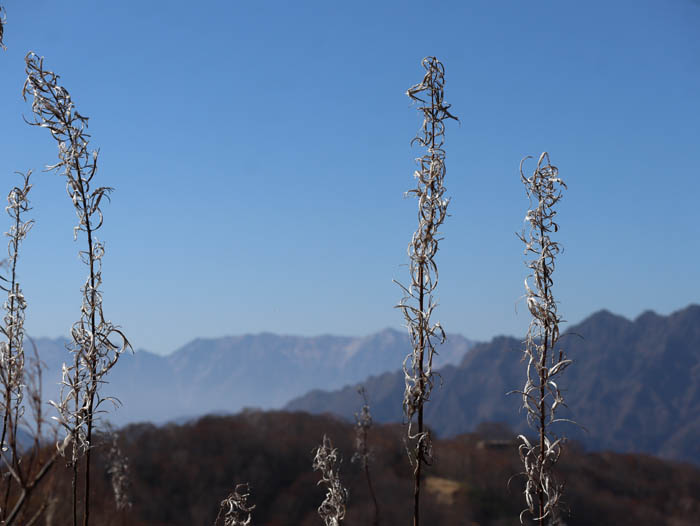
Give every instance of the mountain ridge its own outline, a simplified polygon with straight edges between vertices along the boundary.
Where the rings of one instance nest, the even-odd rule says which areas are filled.
[[[114,369],[108,373],[102,394],[118,398],[124,405],[116,411],[111,411],[104,417],[117,425],[140,421],[162,422],[212,413],[234,413],[246,407],[270,409],[279,408],[291,399],[315,387],[329,389],[359,381],[367,376],[396,368],[410,349],[407,334],[393,329],[385,329],[376,333],[361,337],[324,335],[312,337],[273,334],[268,332],[216,338],[196,338],[167,355],[160,355],[141,350],[123,355]],[[66,339],[35,338],[35,342],[47,367],[44,377],[44,400],[57,399],[60,395],[58,385],[62,363],[70,361]],[[443,363],[458,362],[474,343],[460,335],[453,334],[440,359]]]
[[[576,427],[566,428],[565,433],[590,448],[656,454],[667,458],[700,463],[700,305],[694,304],[665,316],[648,310],[631,320],[604,310],[597,311],[563,333],[560,343],[574,363],[566,371],[560,384],[565,390],[565,398],[570,409],[562,411],[559,416],[573,419],[590,430],[587,434]],[[426,422],[441,436],[452,436],[471,431],[482,421],[502,421],[521,433],[529,433],[517,394],[506,398],[505,393],[520,389],[525,379],[525,366],[521,361],[523,340],[500,335],[490,341],[476,344],[457,366],[447,366],[440,369],[443,388],[434,388],[432,399],[426,406]],[[369,395],[374,418],[380,422],[396,422],[402,419],[401,407],[404,385],[402,372],[393,372],[362,382]],[[333,391],[315,390],[288,403],[285,409],[307,411],[313,413],[332,413],[351,420],[357,403],[357,384]]]

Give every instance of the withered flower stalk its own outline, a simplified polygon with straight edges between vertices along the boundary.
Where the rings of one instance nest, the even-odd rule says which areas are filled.
[[[23,414],[22,402],[25,384],[24,373],[24,321],[27,304],[17,279],[17,266],[20,242],[25,239],[33,224],[33,220],[23,221],[22,214],[30,210],[28,196],[31,186],[29,182],[31,171],[26,174],[19,174],[23,179],[22,186],[15,186],[8,195],[8,205],[6,209],[12,220],[12,225],[6,234],[10,239],[8,246],[8,259],[5,263],[9,264],[9,279],[2,276],[0,287],[8,296],[3,305],[4,312],[3,325],[0,329],[7,341],[0,342],[0,382],[4,389],[1,409],[3,413],[2,434],[0,440],[0,445],[12,444],[16,442],[17,425]],[[7,437],[8,432],[11,436]]]
[[[432,452],[431,438],[425,427],[423,413],[424,403],[429,400],[433,384],[433,358],[435,351],[433,339],[438,338],[442,344],[446,338],[440,323],[431,324],[430,318],[436,306],[433,295],[438,283],[438,270],[434,258],[438,250],[439,234],[438,229],[445,219],[449,200],[445,198],[445,154],[444,147],[445,119],[456,119],[449,111],[450,105],[444,103],[444,66],[434,57],[427,57],[421,62],[426,71],[422,82],[410,88],[406,94],[419,104],[418,109],[423,115],[423,123],[420,133],[412,140],[428,151],[417,160],[418,169],[414,173],[418,186],[406,193],[418,197],[418,226],[408,247],[409,265],[411,281],[408,288],[399,283],[405,294],[397,308],[403,310],[412,345],[412,352],[404,359],[405,389],[403,407],[408,425],[408,434],[409,459],[413,468],[414,480],[414,526],[419,526],[420,483],[422,464],[431,464]]]
[[[115,399],[101,396],[99,389],[107,373],[116,364],[120,354],[130,346],[124,334],[113,324],[104,318],[101,293],[102,275],[101,268],[105,245],[97,239],[96,234],[104,221],[100,205],[103,198],[108,197],[113,188],[101,186],[93,189],[93,180],[97,170],[98,152],[88,150],[90,136],[86,132],[88,119],[77,111],[68,90],[58,84],[59,76],[44,68],[43,59],[30,52],[26,58],[27,79],[23,89],[24,98],[31,94],[34,117],[28,124],[48,129],[58,144],[59,162],[46,168],[58,172],[66,178],[66,188],[78,218],[78,224],[74,228],[74,240],[81,231],[86,235],[87,247],[78,253],[90,271],[82,290],[83,295],[80,319],[71,328],[73,364],[63,366],[62,392],[60,401],[53,403],[59,414],[57,420],[67,433],[62,446],[64,450],[71,446],[70,462],[73,467],[73,525],[77,526],[77,465],[80,458],[85,454],[84,473],[83,526],[89,525],[90,469],[92,437],[100,407],[107,399],[117,404]]]
[[[215,521],[214,526],[218,526],[223,518],[223,526],[250,526],[252,523],[252,515],[255,505],[249,505],[248,500],[250,493],[249,485],[245,483],[243,484],[237,484],[233,493],[229,494],[229,496],[220,503],[220,509]]]
[[[325,526],[339,526],[345,515],[348,496],[348,492],[341,482],[339,474],[338,460],[338,450],[333,448],[331,440],[324,434],[322,445],[315,450],[315,454],[313,462],[313,471],[321,471],[321,479],[317,484],[325,484],[327,488],[326,497],[318,509],[318,513],[324,522]]]
[[[24,220],[22,215],[30,210],[28,195],[32,186],[29,182],[31,171],[25,174],[19,173],[22,178],[22,184],[14,187],[9,193],[7,211],[12,221],[11,227],[6,234],[9,238],[8,253],[9,278],[0,278],[6,284],[0,286],[8,295],[3,307],[5,314],[1,331],[6,340],[0,343],[0,381],[2,393],[0,397],[0,409],[3,413],[0,456],[7,471],[2,473],[3,495],[0,507],[0,524],[11,526],[17,522],[28,525],[37,520],[43,510],[42,505],[30,520],[22,514],[27,511],[29,500],[34,490],[50,470],[58,455],[58,451],[47,458],[42,458],[41,451],[42,426],[43,420],[41,406],[41,365],[34,345],[34,358],[29,358],[29,367],[26,367],[24,344],[25,340],[24,323],[27,304],[17,278],[17,267],[20,245],[33,225],[33,220]],[[19,447],[17,433],[20,425],[29,428],[24,406],[29,407],[34,426],[31,454]]]
[[[108,466],[107,471],[110,478],[117,511],[127,510],[132,507],[130,492],[130,487],[129,464],[128,459],[122,452],[118,442],[119,436],[117,432],[112,432],[112,442],[108,456]]]
[[[520,163],[520,175],[532,205],[525,219],[529,224],[529,231],[518,235],[525,244],[525,255],[533,258],[526,263],[532,273],[525,281],[527,306],[532,316],[525,342],[524,357],[527,362],[527,380],[521,393],[523,407],[526,411],[528,423],[538,433],[538,443],[532,444],[524,435],[520,435],[519,453],[524,465],[524,474],[527,478],[525,492],[527,507],[520,515],[521,524],[527,512],[541,524],[554,522],[557,516],[562,484],[558,483],[553,474],[553,467],[560,456],[563,439],[553,434],[552,425],[565,419],[556,418],[555,414],[558,408],[565,405],[556,377],[572,363],[558,345],[560,336],[559,325],[561,321],[552,292],[556,256],[560,251],[560,245],[549,236],[558,231],[558,226],[554,219],[556,215],[554,208],[562,196],[561,190],[567,187],[559,177],[557,168],[550,163],[549,155],[545,152],[540,157],[533,175],[527,178],[523,172],[523,164],[527,157]]]
[[[3,323],[0,329],[5,339],[0,343],[0,383],[2,390],[2,399],[0,403],[0,410],[3,416],[0,440],[4,462],[17,473],[19,472],[19,457],[21,453],[17,448],[17,432],[24,413],[23,401],[25,388],[24,322],[27,303],[17,279],[17,268],[20,244],[25,239],[33,224],[33,220],[24,221],[22,215],[30,210],[28,196],[31,186],[29,182],[31,171],[24,174],[18,173],[22,178],[22,184],[13,188],[8,194],[6,210],[12,221],[10,229],[6,234],[9,238],[8,247],[8,259],[2,263],[9,267],[8,279],[0,275],[0,288],[8,295],[3,305],[4,314]],[[13,477],[7,477],[0,517],[6,520]],[[5,451],[9,454],[9,459],[4,455]]]
[[[369,492],[373,502],[374,508],[373,526],[378,526],[379,522],[379,506],[373,486],[370,474],[369,465],[370,459],[372,455],[368,443],[368,435],[373,423],[369,403],[367,397],[365,387],[359,387],[358,392],[364,401],[360,412],[355,414],[355,428],[356,432],[355,447],[355,451],[350,462],[358,462],[361,466],[364,472]]]

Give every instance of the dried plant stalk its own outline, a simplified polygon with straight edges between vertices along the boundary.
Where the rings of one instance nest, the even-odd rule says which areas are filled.
[[[555,257],[560,251],[560,245],[549,236],[558,231],[558,226],[554,219],[556,215],[554,208],[562,196],[561,190],[567,187],[559,177],[557,168],[550,163],[549,155],[545,152],[540,157],[533,175],[527,178],[523,172],[523,164],[527,157],[520,163],[520,174],[532,206],[524,220],[529,223],[529,231],[518,235],[525,244],[525,254],[532,258],[526,264],[532,273],[525,281],[527,307],[533,316],[524,344],[524,357],[527,362],[527,380],[521,393],[523,407],[526,411],[528,423],[538,434],[538,443],[532,443],[523,435],[518,436],[522,442],[519,448],[520,456],[524,464],[524,474],[527,478],[525,492],[527,507],[519,516],[522,524],[526,512],[542,524],[546,520],[553,524],[558,514],[558,509],[563,486],[554,477],[553,468],[561,453],[563,438],[557,437],[552,431],[551,425],[566,420],[556,418],[556,410],[565,403],[556,379],[571,362],[558,345],[560,317],[557,312],[557,305],[552,294]]]
[[[8,441],[11,445],[16,442],[17,425],[23,414],[22,402],[25,384],[24,357],[24,323],[27,304],[17,279],[17,266],[20,244],[26,237],[34,222],[33,220],[23,221],[22,214],[30,211],[28,196],[31,186],[29,182],[31,171],[25,174],[19,173],[23,180],[22,185],[14,187],[8,194],[8,205],[6,209],[12,220],[12,225],[6,234],[10,239],[8,246],[9,279],[4,277],[0,278],[7,286],[0,284],[0,288],[8,295],[3,305],[5,313],[3,320],[4,324],[0,329],[7,341],[0,342],[0,381],[2,385],[4,397],[2,401],[3,420],[0,444],[5,445],[8,431],[11,435]]]
[[[326,497],[318,509],[318,513],[324,522],[325,526],[339,526],[345,515],[348,496],[348,492],[341,483],[338,464],[339,462],[337,449],[333,448],[331,440],[324,434],[322,445],[315,450],[313,464],[313,470],[321,472],[322,479],[317,484],[326,484],[327,488]]]
[[[29,182],[31,171],[24,174],[18,173],[22,179],[22,184],[13,188],[8,194],[6,210],[12,221],[10,229],[6,234],[9,238],[8,247],[8,258],[5,262],[9,268],[8,278],[0,276],[0,288],[8,295],[2,307],[4,311],[3,325],[0,329],[5,339],[0,344],[0,383],[2,391],[1,409],[3,416],[0,443],[2,447],[2,458],[7,467],[17,473],[20,473],[19,458],[21,453],[17,447],[17,432],[24,413],[23,401],[26,382],[25,376],[24,325],[27,303],[17,279],[17,268],[20,244],[25,239],[33,224],[33,220],[24,221],[22,215],[30,210],[28,196],[31,186]],[[13,478],[8,476],[5,488],[0,515],[4,521],[7,515]],[[9,459],[4,455],[6,451],[9,455]]]
[[[249,485],[245,483],[236,485],[234,492],[221,502],[220,509],[215,521],[214,526],[218,525],[223,518],[223,526],[250,526],[252,523],[252,515],[255,505],[249,505],[247,501],[250,495]]]
[[[73,364],[63,366],[62,393],[60,402],[52,402],[59,414],[57,419],[67,432],[62,448],[71,443],[70,462],[74,469],[73,492],[73,524],[77,525],[77,464],[80,457],[85,454],[83,525],[89,524],[90,478],[90,461],[92,434],[102,403],[107,400],[117,403],[114,399],[100,396],[99,388],[110,369],[116,364],[120,354],[131,346],[119,328],[104,318],[101,292],[102,276],[101,269],[104,246],[95,235],[104,222],[100,205],[104,197],[108,199],[112,188],[106,187],[91,188],[97,169],[98,152],[88,150],[90,136],[85,132],[89,120],[77,111],[68,90],[58,84],[59,76],[43,68],[43,59],[30,52],[26,58],[27,79],[24,86],[23,95],[31,94],[34,119],[29,124],[48,129],[58,144],[59,162],[46,169],[59,171],[66,179],[67,192],[74,206],[79,222],[74,228],[74,239],[82,231],[87,237],[87,249],[78,253],[90,271],[82,290],[83,295],[80,319],[71,327]]]
[[[414,525],[419,526],[420,481],[422,465],[431,463],[432,449],[430,436],[424,425],[423,412],[424,403],[429,400],[433,384],[433,372],[432,367],[435,350],[433,339],[438,338],[442,344],[446,338],[440,323],[431,324],[430,318],[436,306],[433,295],[438,283],[438,272],[434,257],[438,250],[439,234],[438,229],[445,219],[449,200],[444,197],[445,159],[444,143],[445,119],[456,119],[449,111],[450,105],[444,103],[444,66],[434,57],[427,57],[421,62],[426,71],[422,82],[410,88],[406,95],[418,103],[424,119],[420,132],[412,141],[427,149],[426,153],[416,160],[419,169],[414,172],[418,187],[407,192],[407,196],[414,193],[418,200],[418,226],[408,247],[411,283],[408,288],[400,284],[405,294],[397,308],[401,309],[406,320],[413,351],[404,359],[405,389],[403,407],[408,425],[409,458],[414,471]]]
[[[18,521],[29,524],[41,515],[42,508],[28,521],[22,514],[33,491],[53,466],[58,453],[42,460],[40,455],[43,417],[41,407],[41,365],[34,345],[34,358],[29,360],[29,368],[25,367],[25,340],[24,323],[27,304],[17,278],[17,267],[21,242],[26,238],[33,224],[33,220],[24,220],[22,216],[30,210],[28,195],[32,186],[29,181],[31,175],[31,170],[25,174],[18,173],[22,179],[21,185],[16,186],[9,192],[6,210],[10,216],[12,223],[7,235],[10,239],[8,243],[8,254],[9,278],[0,278],[6,284],[0,286],[8,295],[3,305],[5,313],[1,331],[6,340],[0,343],[0,382],[2,389],[0,408],[3,413],[0,456],[7,471],[1,474],[5,483],[0,508],[0,523],[9,526]],[[18,448],[17,433],[20,426],[30,427],[24,414],[25,405],[29,406],[34,424],[32,454],[22,461],[22,457],[26,452]],[[19,493],[12,503],[10,497]],[[15,483],[18,489],[11,488]]]
[[[355,449],[351,462],[358,462],[363,469],[370,494],[374,507],[373,526],[378,526],[379,522],[379,506],[373,486],[370,474],[369,465],[371,456],[371,451],[368,445],[368,435],[373,423],[369,403],[367,397],[365,387],[359,387],[358,392],[364,401],[360,412],[355,414],[356,423],[355,428],[356,432]]]
[[[1,331],[6,340],[0,343],[0,409],[3,413],[0,437],[0,456],[5,469],[0,475],[0,480],[5,482],[0,501],[0,524],[10,526],[19,521],[28,526],[35,523],[46,508],[41,504],[35,514],[28,519],[22,515],[33,491],[49,472],[58,456],[58,451],[46,459],[40,456],[43,423],[41,394],[42,366],[34,345],[34,359],[29,361],[29,369],[25,368],[24,342],[25,338],[24,325],[27,303],[17,279],[17,268],[20,244],[25,239],[33,224],[33,220],[26,221],[21,217],[30,210],[28,195],[32,186],[29,182],[31,170],[25,174],[17,172],[22,178],[22,185],[15,186],[9,193],[7,211],[12,221],[10,229],[6,234],[10,239],[8,246],[8,259],[1,264],[9,266],[9,279],[0,275],[0,289],[7,293],[7,299],[3,302],[4,316]],[[34,425],[32,454],[23,462],[20,457],[26,452],[19,449],[17,440],[20,424],[28,425],[24,415],[25,405],[29,406]],[[0,6],[0,49],[6,50],[3,39],[6,20],[4,7]],[[18,490],[12,490],[13,483],[17,485]]]
[[[128,459],[122,452],[118,442],[119,434],[113,431],[112,436],[112,442],[108,456],[108,467],[107,471],[110,478],[115,500],[115,506],[118,511],[126,510],[132,507],[130,492],[129,464]]]

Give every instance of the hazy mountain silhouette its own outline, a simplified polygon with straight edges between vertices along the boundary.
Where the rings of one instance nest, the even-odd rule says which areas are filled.
[[[588,429],[588,434],[566,423],[565,433],[593,449],[608,449],[625,452],[646,452],[670,458],[700,463],[700,306],[692,305],[668,316],[661,316],[649,311],[632,321],[604,310],[594,314],[565,333],[560,342],[575,363],[565,371],[560,383],[570,410],[560,415],[572,418]],[[487,343],[476,344],[459,365],[440,368],[442,388],[436,387],[426,410],[426,421],[441,436],[451,436],[472,430],[482,421],[503,421],[520,432],[528,432],[518,395],[505,396],[508,391],[521,388],[524,382],[525,364],[521,362],[521,339],[498,337]],[[404,383],[402,373],[395,372],[372,377],[363,382],[369,394],[374,418],[381,422],[400,421]],[[327,412],[351,418],[358,405],[356,386],[332,392],[313,391],[289,403],[287,409],[322,413]]]
[[[267,333],[211,339],[196,339],[169,355],[163,356],[143,351],[125,354],[106,378],[108,382],[101,391],[103,395],[116,397],[124,404],[116,412],[108,402],[104,407],[111,411],[104,417],[116,424],[141,421],[159,422],[210,413],[233,413],[245,407],[280,408],[287,402],[313,388],[334,389],[359,381],[370,375],[397,369],[410,349],[407,333],[387,329],[366,337],[347,337],[326,335],[314,337],[284,336]],[[72,360],[66,348],[67,339],[35,339],[42,360],[48,365],[44,375],[44,399],[58,399],[61,365]],[[438,364],[458,363],[473,343],[459,335],[450,335],[450,341],[441,349]]]

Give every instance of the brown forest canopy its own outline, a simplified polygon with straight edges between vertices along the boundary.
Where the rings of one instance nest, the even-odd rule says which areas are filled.
[[[120,432],[119,443],[130,464],[132,509],[117,513],[105,463],[111,440],[96,448],[94,517],[96,524],[107,526],[128,525],[171,526],[213,523],[219,504],[239,482],[249,481],[256,525],[320,525],[316,510],[325,493],[311,467],[312,450],[327,433],[342,455],[341,477],[350,491],[346,524],[370,524],[372,505],[360,466],[351,463],[354,440],[354,426],[329,416],[314,416],[304,413],[248,411],[232,417],[207,417],[182,425],[153,426],[149,424],[131,425]],[[600,524],[646,526],[672,523],[678,526],[694,524],[700,511],[700,470],[689,465],[673,463],[642,455],[603,453],[585,453],[573,443],[565,452],[559,467],[563,479],[567,480],[566,503],[574,512],[565,522],[570,526]],[[515,525],[524,504],[520,477],[507,484],[510,477],[522,471],[512,431],[502,425],[484,424],[474,433],[435,442],[436,462],[426,473],[425,519],[427,524]],[[407,524],[411,518],[405,503],[411,496],[410,474],[402,439],[404,432],[400,425],[385,425],[372,429],[369,440],[373,453],[370,468],[380,503],[382,525]],[[54,526],[70,519],[70,471],[59,466],[42,490],[52,497]],[[34,502],[42,502],[42,495],[37,495]]]

